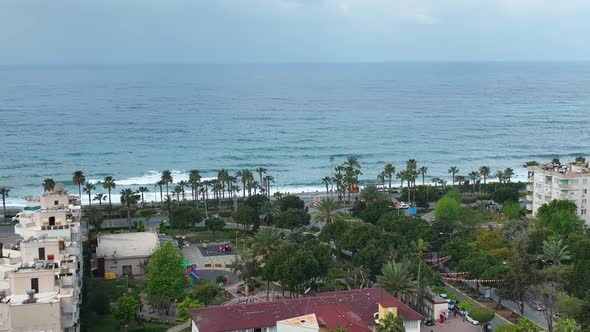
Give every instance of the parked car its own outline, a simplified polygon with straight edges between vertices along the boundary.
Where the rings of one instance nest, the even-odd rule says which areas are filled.
[[[454,310],[459,314],[463,316],[465,316],[466,312],[466,311],[462,309],[457,306],[455,306]]]
[[[433,326],[434,324],[433,320],[430,318],[424,318],[423,323],[426,326]]]
[[[449,296],[445,293],[442,293],[438,295],[447,302],[447,303],[451,301],[448,297]]]
[[[479,321],[476,320],[469,316],[468,312],[465,316],[466,320],[474,325],[476,325],[480,324]]]
[[[450,300],[448,303],[448,308],[449,310],[453,310],[456,306],[457,302],[456,301]]]

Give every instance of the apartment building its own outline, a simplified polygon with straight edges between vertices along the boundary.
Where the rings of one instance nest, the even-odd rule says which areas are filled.
[[[587,163],[570,163],[566,165],[554,164],[550,164],[528,167],[529,184],[527,190],[526,207],[534,216],[541,206],[554,200],[561,200],[565,199],[573,201],[577,207],[577,214],[584,220],[587,225],[590,225],[590,215],[588,211],[590,207],[588,203],[590,186],[590,169]]]
[[[403,318],[404,326],[407,332],[419,332],[423,316],[418,313],[391,295],[381,288],[374,288],[324,293],[314,296],[262,303],[240,304],[225,306],[215,306],[191,310],[192,332],[225,332],[229,331],[256,332],[324,332],[333,331],[340,327],[350,332],[373,332],[380,323],[379,319],[385,317],[389,313]]]
[[[79,308],[81,297],[83,263],[82,256],[82,239],[80,231],[80,198],[69,196],[62,184],[56,184],[55,189],[40,197],[28,198],[26,207],[17,216],[18,222],[15,226],[15,233],[23,238],[13,245],[0,244],[0,331],[80,331]]]

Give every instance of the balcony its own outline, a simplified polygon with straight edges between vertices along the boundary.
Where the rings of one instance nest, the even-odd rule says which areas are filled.
[[[532,192],[533,190],[533,185],[531,184],[527,184],[526,189],[528,192]]]

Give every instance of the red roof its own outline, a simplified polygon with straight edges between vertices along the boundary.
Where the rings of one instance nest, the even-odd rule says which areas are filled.
[[[191,310],[191,317],[201,332],[219,332],[275,326],[278,321],[314,313],[320,326],[334,329],[339,326],[347,329],[351,332],[367,332],[372,330],[368,327],[375,325],[373,314],[377,312],[379,303],[386,307],[397,307],[398,314],[406,320],[420,320],[424,317],[391,295],[381,288],[371,288],[337,292],[322,293],[316,296],[270,302],[209,307]]]

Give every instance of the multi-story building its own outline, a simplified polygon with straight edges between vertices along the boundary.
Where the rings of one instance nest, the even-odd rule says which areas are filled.
[[[405,330],[409,332],[419,332],[422,316],[411,308],[380,288],[374,288],[324,293],[315,296],[262,303],[240,304],[225,306],[213,306],[191,310],[192,326],[192,332],[298,332],[322,332],[335,331],[339,326],[351,332],[373,332],[380,323],[380,319],[390,313],[396,316],[402,317]]]
[[[587,163],[571,163],[566,165],[554,164],[550,164],[528,167],[529,184],[526,203],[526,207],[534,216],[541,206],[554,200],[563,200],[565,199],[573,201],[577,207],[577,214],[584,220],[587,225],[590,225],[590,215],[588,212],[590,206],[588,202],[590,186],[590,169]]]
[[[55,190],[40,197],[28,199],[28,205],[17,216],[19,223],[15,225],[15,232],[22,237],[22,240],[10,248],[0,246],[0,313],[0,331],[79,331],[79,304],[81,300],[82,274],[83,269],[82,246],[80,228],[80,207],[78,198],[70,197],[61,184],[56,184]]]

